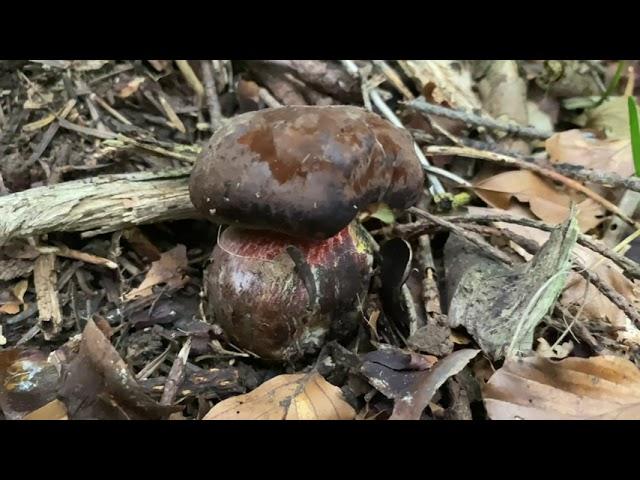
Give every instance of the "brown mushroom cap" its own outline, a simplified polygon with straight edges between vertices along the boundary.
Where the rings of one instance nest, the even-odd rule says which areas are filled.
[[[345,228],[361,210],[374,203],[383,202],[393,209],[404,209],[416,203],[423,189],[424,175],[410,135],[377,115],[360,108],[348,106],[293,106],[252,112],[236,116],[214,134],[198,158],[190,179],[191,200],[198,210],[216,223],[235,223],[249,228],[266,229],[300,237],[315,238],[328,238]]]

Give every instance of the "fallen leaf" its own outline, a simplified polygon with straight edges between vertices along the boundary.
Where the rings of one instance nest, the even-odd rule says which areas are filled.
[[[137,298],[147,296],[153,293],[152,287],[159,284],[163,283],[172,288],[177,288],[185,284],[186,280],[184,273],[188,265],[186,253],[186,247],[183,245],[177,245],[176,247],[162,254],[159,260],[153,262],[143,281],[139,287],[133,289],[124,296],[127,301]]]
[[[618,174],[624,177],[628,177],[634,174],[634,167],[632,157],[631,144],[629,138],[621,140],[604,140],[593,138],[579,130],[575,129],[557,133],[546,140],[545,145],[546,150],[552,163],[564,163],[596,170],[602,170]]]
[[[68,420],[65,404],[58,400],[52,400],[52,401],[36,410],[24,416],[22,420]]]
[[[614,96],[609,98],[599,106],[587,111],[587,120],[586,127],[604,131],[608,139],[617,140],[630,138],[628,101],[626,96]]]
[[[460,372],[480,350],[464,349],[453,353],[436,363],[428,369],[409,369],[405,367],[401,370],[394,368],[375,360],[370,354],[364,356],[365,360],[362,366],[362,373],[368,378],[371,385],[387,397],[394,400],[394,409],[390,420],[418,420],[436,392],[448,378]]]
[[[176,407],[163,406],[147,395],[135,379],[133,374],[107,338],[91,319],[83,331],[78,353],[66,367],[64,379],[57,396],[65,402],[70,419],[161,419],[178,410]]]
[[[521,202],[528,203],[533,214],[547,223],[556,225],[564,222],[568,218],[572,199],[569,195],[558,190],[549,183],[533,172],[525,170],[516,170],[501,173],[475,183],[474,190],[481,199],[491,206],[504,210],[508,210],[514,197]],[[585,232],[591,230],[603,221],[605,211],[602,206],[590,199],[585,199],[578,204],[577,220],[581,230]]]
[[[341,390],[337,387],[327,382],[323,377],[316,373],[309,374],[288,374],[280,375],[269,380],[247,394],[232,397],[216,404],[202,420],[351,420],[355,418],[355,411],[343,398]]]
[[[519,75],[517,63],[513,60],[495,60],[490,63],[483,79],[477,84],[484,108],[489,113],[496,119],[510,121],[526,126],[529,122],[527,106],[527,84]]]
[[[541,131],[550,132],[554,131],[554,123],[550,114],[546,112],[542,109],[538,103],[530,101],[527,101],[527,108],[529,125]]]
[[[491,378],[484,389],[483,396],[489,418],[497,420],[530,419],[534,420],[585,419],[611,420],[616,419],[640,419],[640,370],[631,362],[623,358],[612,356],[602,356],[585,359],[573,357],[556,362],[540,357],[532,357],[508,360]]]
[[[28,280],[23,280],[18,282],[7,291],[0,293],[0,313],[11,314],[9,315],[17,314],[20,310],[20,306],[24,304],[23,298],[28,288]]]
[[[400,60],[399,64],[406,74],[414,80],[425,97],[438,104],[446,104],[453,108],[470,111],[483,108],[480,101],[472,89],[473,83],[471,73],[467,65],[461,62],[448,60]]]
[[[450,235],[445,246],[445,265],[448,287],[451,297],[448,315],[449,324],[452,328],[463,326],[470,333],[486,354],[495,359],[500,359],[511,352],[526,352],[532,349],[534,329],[556,301],[566,281],[570,265],[570,255],[578,234],[575,219],[570,219],[561,226],[556,227],[546,243],[528,263],[511,266],[505,265],[485,255],[475,246],[457,235]]]

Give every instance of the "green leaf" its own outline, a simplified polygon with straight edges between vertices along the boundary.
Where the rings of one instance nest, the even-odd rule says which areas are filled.
[[[624,67],[626,63],[625,61],[619,61],[616,71],[609,85],[606,89],[602,96],[595,106],[596,107],[603,103],[613,93],[617,87],[621,78]]]
[[[628,100],[629,119],[632,151],[632,153],[636,176],[640,176],[640,127],[639,125],[637,107],[635,97],[629,95]]]
[[[386,224],[393,224],[395,221],[395,216],[392,210],[385,204],[381,204],[375,211],[371,213],[371,217],[375,218]]]

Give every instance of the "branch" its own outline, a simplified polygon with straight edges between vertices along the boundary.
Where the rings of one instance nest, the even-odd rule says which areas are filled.
[[[83,238],[130,227],[134,225],[198,217],[189,197],[188,180],[191,167],[156,172],[143,172],[113,175],[106,175],[44,187],[39,187],[0,197],[0,246],[13,238],[26,237],[56,231],[81,231]]]

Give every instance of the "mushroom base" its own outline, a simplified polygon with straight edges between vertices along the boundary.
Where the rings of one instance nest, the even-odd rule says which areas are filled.
[[[357,328],[359,308],[366,296],[372,271],[373,251],[359,224],[353,223],[328,240],[302,240],[271,232],[229,227],[221,236],[212,254],[211,263],[205,274],[208,313],[221,328],[232,343],[265,359],[281,361],[299,359],[305,355],[316,353],[329,337],[338,332],[345,334]]]

